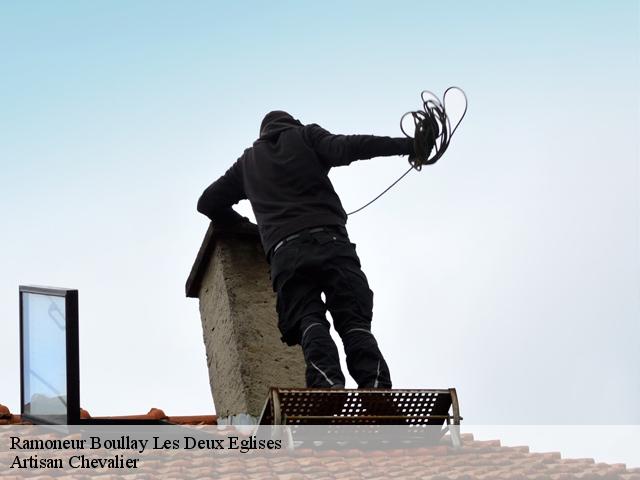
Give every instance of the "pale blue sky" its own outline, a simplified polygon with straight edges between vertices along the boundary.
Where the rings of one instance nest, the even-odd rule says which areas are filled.
[[[426,88],[440,93],[451,84],[462,86],[470,97],[469,113],[441,164],[410,175],[387,196],[349,221],[350,231],[375,294],[374,330],[388,359],[396,387],[458,387],[464,419],[474,423],[640,423],[640,271],[638,135],[639,119],[639,21],[638,2],[232,2],[42,2],[4,2],[0,7],[0,365],[0,402],[19,410],[18,283],[75,287],[80,291],[81,394],[83,407],[95,414],[111,415],[144,412],[156,405],[170,414],[208,413],[212,410],[197,302],[184,297],[184,283],[208,223],[194,208],[199,194],[255,139],[261,117],[272,108],[287,109],[304,122],[315,122],[334,132],[398,135],[400,114],[419,106],[419,92]],[[406,169],[406,160],[388,157],[334,170],[331,177],[348,211],[365,203]]]

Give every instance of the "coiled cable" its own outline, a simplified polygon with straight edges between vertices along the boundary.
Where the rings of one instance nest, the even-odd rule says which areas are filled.
[[[451,139],[467,112],[468,102],[465,92],[460,87],[452,86],[445,90],[441,102],[435,94],[427,90],[420,92],[423,105],[422,110],[410,111],[405,113],[400,120],[400,129],[405,136],[414,139],[414,155],[409,155],[410,168],[376,197],[361,207],[347,214],[351,215],[361,211],[376,201],[406,176],[412,170],[420,171],[423,165],[430,165],[435,163],[445,154]],[[446,96],[452,89],[460,92],[464,99],[464,109],[459,119],[452,129],[451,122],[446,110]],[[407,116],[411,116],[414,126],[414,135],[412,138],[405,130],[403,123]]]

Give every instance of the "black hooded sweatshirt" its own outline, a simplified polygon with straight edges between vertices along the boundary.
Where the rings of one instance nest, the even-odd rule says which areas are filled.
[[[353,161],[381,156],[413,155],[413,138],[395,138],[365,135],[334,135],[315,124],[304,125],[284,111],[274,111],[266,115],[262,123],[259,139],[217,180],[204,191],[198,202],[197,209],[217,224],[231,225],[244,219],[230,207],[244,198],[250,201],[257,221],[263,247],[267,254],[282,239],[303,229],[319,226],[346,226],[347,216],[328,176],[330,168],[349,164]]]

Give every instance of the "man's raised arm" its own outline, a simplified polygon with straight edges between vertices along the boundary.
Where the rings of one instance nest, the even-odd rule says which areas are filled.
[[[347,165],[356,160],[368,159],[381,156],[404,155],[414,155],[413,138],[393,138],[384,136],[364,135],[334,135],[314,123],[305,127],[305,135],[306,139],[316,152],[324,164],[328,167]]]

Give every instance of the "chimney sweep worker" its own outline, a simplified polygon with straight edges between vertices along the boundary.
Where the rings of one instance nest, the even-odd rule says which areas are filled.
[[[345,388],[345,378],[340,368],[338,352],[329,332],[330,325],[325,316],[328,308],[344,345],[348,370],[360,388],[391,388],[392,384],[388,367],[371,332],[373,297],[358,257],[345,228],[347,216],[328,176],[330,168],[348,165],[354,161],[383,156],[414,155],[414,140],[410,138],[395,138],[367,135],[334,135],[315,124],[304,125],[285,111],[272,111],[265,116],[261,124],[259,137],[225,173],[205,190],[198,201],[197,209],[217,225],[228,226],[247,221],[230,207],[243,199],[248,199],[255,214],[262,243],[270,265],[271,281],[277,296],[278,325],[284,342],[291,346],[301,344],[306,364],[306,382],[308,387]],[[320,297],[324,291],[326,303]]]

